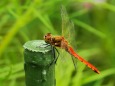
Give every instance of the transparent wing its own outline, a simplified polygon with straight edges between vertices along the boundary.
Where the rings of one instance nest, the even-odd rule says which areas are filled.
[[[73,22],[69,20],[69,17],[67,13],[66,9],[62,4],[61,8],[61,12],[62,22],[62,35],[68,42],[68,43],[73,45],[75,41],[75,33],[74,26]],[[76,60],[72,57],[73,63],[76,70]],[[69,57],[68,59],[66,55],[66,58],[63,57],[65,57],[66,53],[65,54],[61,54],[63,55],[65,56],[61,56],[67,61],[68,61]],[[70,59],[70,64],[72,62]],[[63,53],[63,51],[61,52]],[[69,54],[67,54],[67,55],[68,55]],[[67,60],[66,60],[66,59],[67,59]]]
[[[72,21],[70,21],[65,7],[62,5],[61,10],[62,24],[62,35],[67,41],[71,44],[73,41],[75,37],[75,34],[74,25]],[[71,42],[71,43],[70,43],[70,42]]]

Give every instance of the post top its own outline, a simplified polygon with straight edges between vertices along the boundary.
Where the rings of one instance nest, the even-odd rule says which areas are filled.
[[[44,40],[31,40],[33,41],[29,41],[24,44],[23,47],[28,50],[34,52],[40,52],[45,53],[51,50],[51,47],[47,45],[47,42],[46,44]]]

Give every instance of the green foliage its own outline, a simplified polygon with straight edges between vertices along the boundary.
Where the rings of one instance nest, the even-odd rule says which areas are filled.
[[[72,21],[74,22],[75,26],[75,33],[76,35],[74,45],[75,45],[79,46],[77,48],[78,52],[81,56],[89,61],[93,64],[99,69],[101,73],[100,74],[96,74],[94,73],[88,68],[83,64],[81,62],[77,61],[77,72],[75,71],[72,63],[71,58],[67,58],[66,62],[61,61],[61,55],[57,63],[56,68],[56,74],[57,86],[114,86],[115,84],[115,63],[114,65],[115,59],[115,26],[114,21],[115,23],[115,1],[113,0],[79,0],[24,0],[9,0],[11,1],[6,0],[2,0],[1,2],[0,0],[0,85],[3,86],[25,86],[23,63],[24,65],[23,56],[23,44],[28,41],[31,40],[43,39],[43,36],[48,32],[49,32],[55,35],[61,34],[61,23],[60,6],[63,4],[66,8],[69,16]],[[67,53],[66,57],[71,57]],[[74,49],[76,50],[76,46]],[[63,57],[65,55],[65,51]]]

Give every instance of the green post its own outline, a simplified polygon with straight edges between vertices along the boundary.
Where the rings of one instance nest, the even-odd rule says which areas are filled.
[[[51,64],[51,62],[52,62],[54,58],[52,52],[51,46],[47,46],[45,42],[43,41],[45,40],[34,40],[32,41],[26,42],[24,45],[25,50],[24,53],[24,59],[25,63],[24,66],[25,72],[25,76],[26,86],[55,86],[55,64]]]

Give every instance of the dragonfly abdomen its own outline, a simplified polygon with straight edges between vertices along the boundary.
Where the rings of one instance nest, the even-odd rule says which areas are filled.
[[[87,67],[91,68],[93,71],[99,74],[100,73],[98,69],[90,63],[88,62],[77,54],[70,45],[69,47],[68,45],[68,51],[66,52],[68,52],[75,57],[82,62],[87,65]]]

